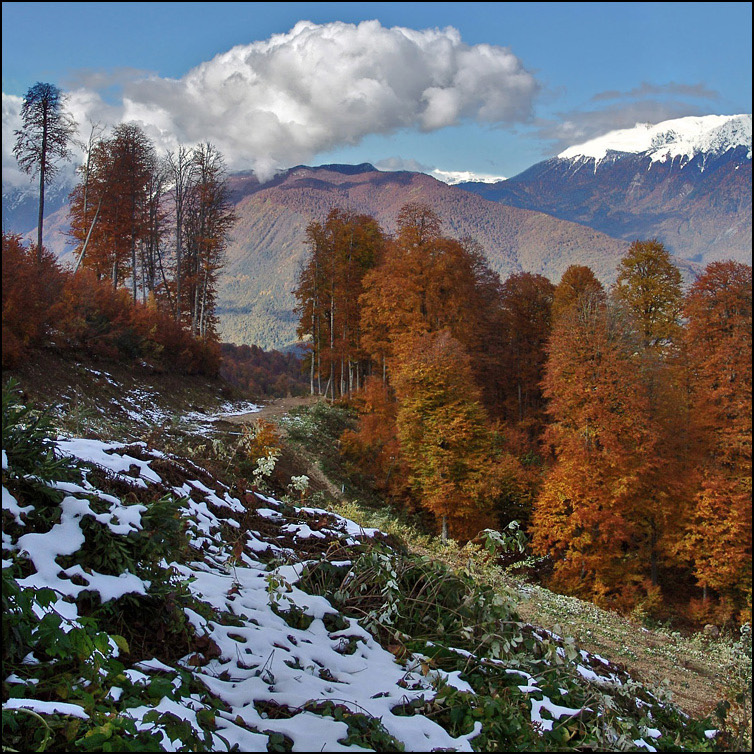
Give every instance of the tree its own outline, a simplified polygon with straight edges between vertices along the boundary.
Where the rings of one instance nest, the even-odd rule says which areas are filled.
[[[419,334],[404,341],[395,364],[393,379],[398,400],[397,429],[402,454],[409,471],[409,482],[420,502],[442,524],[443,536],[468,537],[495,523],[495,504],[503,486],[502,473],[508,469],[500,463],[479,391],[473,383],[469,358],[462,346],[446,329],[439,332]]]
[[[71,194],[71,233],[78,242],[77,249],[82,265],[94,270],[99,277],[110,276],[114,288],[130,273],[132,284],[132,300],[137,301],[139,286],[139,261],[143,261],[139,252],[144,245],[154,241],[159,212],[155,212],[154,197],[157,163],[153,145],[140,127],[130,122],[117,125],[109,139],[100,139],[92,149],[80,182]]]
[[[113,183],[111,187],[113,198],[119,205],[118,210],[124,214],[124,222],[121,227],[121,241],[128,244],[130,256],[132,280],[132,301],[137,302],[138,290],[137,247],[149,237],[149,186],[153,179],[157,164],[154,147],[142,129],[134,123],[120,124],[115,128],[111,142],[112,174]]]
[[[22,128],[14,132],[17,139],[13,150],[21,170],[33,176],[39,174],[39,195],[37,259],[41,264],[43,239],[43,225],[45,186],[51,182],[58,170],[57,161],[69,157],[68,144],[75,130],[75,121],[63,110],[64,98],[61,90],[52,84],[38,82],[27,91],[21,108]]]
[[[685,542],[698,581],[706,596],[711,588],[721,599],[724,618],[739,613],[742,620],[751,620],[752,578],[751,440],[752,436],[752,267],[734,262],[717,262],[709,265],[691,287],[685,300],[684,313],[688,323],[684,337],[691,366],[692,418],[701,440],[697,461],[702,470],[702,481],[694,502],[694,509]]]
[[[356,430],[346,430],[341,437],[343,454],[350,461],[356,464],[361,472],[367,474],[372,478],[375,488],[395,497],[405,498],[407,491],[406,479],[409,474],[399,446],[396,423],[397,403],[391,389],[376,375],[367,378],[363,389],[356,393],[353,402],[359,413],[359,423]]]
[[[373,217],[332,208],[324,222],[311,222],[306,229],[306,242],[310,250],[308,259],[300,271],[298,284],[294,294],[298,301],[299,337],[310,337],[310,390],[315,393],[315,376],[320,393],[322,377],[328,378],[324,393],[334,397],[337,389],[342,396],[361,386],[368,367],[368,356],[363,350],[361,340],[361,315],[359,299],[362,292],[365,273],[375,266],[384,246],[384,234]]]
[[[181,312],[180,303],[183,299],[182,292],[182,278],[183,266],[185,215],[192,184],[195,179],[196,163],[191,157],[191,151],[184,146],[179,146],[176,152],[167,152],[167,165],[168,179],[171,185],[171,193],[173,205],[175,260],[175,295],[174,316],[180,322]]]
[[[210,143],[202,143],[192,151],[193,179],[184,216],[185,223],[183,234],[185,245],[180,268],[175,272],[182,282],[181,299],[177,305],[190,324],[192,333],[202,337],[215,336],[215,306],[217,278],[227,244],[229,232],[236,220],[229,194],[224,159],[218,149]]]
[[[553,419],[546,436],[557,458],[537,500],[533,520],[533,546],[538,553],[551,555],[555,560],[554,582],[557,586],[609,606],[629,608],[656,588],[656,576],[667,530],[673,526],[673,510],[657,479],[662,467],[656,456],[657,429],[652,422],[648,392],[643,380],[642,355],[632,319],[621,306],[594,298],[583,297],[578,306],[569,308],[555,324],[549,347],[549,358],[542,387]]]
[[[681,276],[679,270],[673,263],[667,250],[657,239],[633,242],[618,267],[618,274],[614,293],[634,314],[640,326],[644,345],[662,353],[679,335],[679,321],[682,303]]]
[[[540,275],[524,272],[509,277],[501,286],[502,321],[505,343],[501,361],[501,372],[503,383],[502,396],[506,417],[515,422],[529,421],[532,425],[532,435],[537,437],[541,428],[541,418],[544,407],[540,387],[546,360],[546,345],[551,329],[551,310],[555,287],[548,279]]]
[[[554,291],[552,303],[552,318],[553,322],[557,319],[570,307],[577,304],[583,296],[596,296],[604,301],[605,293],[602,285],[588,266],[576,265],[571,265],[566,270]]]
[[[494,351],[493,345],[499,336],[499,278],[489,267],[479,247],[469,240],[462,241],[442,236],[439,217],[427,206],[413,203],[404,206],[399,215],[397,237],[388,243],[378,265],[364,276],[364,292],[360,298],[362,346],[379,367],[386,380],[390,361],[396,356],[404,341],[422,333],[434,333],[449,329],[453,337],[459,341],[472,358],[472,369],[477,386],[482,385],[490,370],[489,357]]]

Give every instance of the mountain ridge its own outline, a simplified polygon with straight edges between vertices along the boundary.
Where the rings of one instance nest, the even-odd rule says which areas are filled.
[[[366,163],[356,166],[327,165],[314,167],[298,166],[262,184],[249,172],[228,175],[230,195],[238,218],[231,235],[219,281],[217,313],[219,317],[221,338],[229,342],[255,344],[265,348],[281,348],[297,340],[293,290],[306,253],[305,233],[308,222],[324,220],[328,212],[335,207],[374,216],[387,232],[392,232],[400,209],[408,202],[426,203],[442,218],[444,234],[460,238],[473,238],[482,245],[492,268],[503,277],[523,271],[542,274],[556,281],[570,264],[588,264],[605,283],[613,282],[617,263],[628,248],[627,243],[581,225],[563,221],[540,212],[510,207],[479,197],[424,174],[407,171],[380,171]],[[67,208],[63,208],[46,219],[45,243],[65,263],[72,263],[71,246],[67,238]]]
[[[608,235],[630,241],[640,238],[658,238],[675,256],[701,264],[729,259],[751,264],[751,115],[686,118],[614,132],[572,148],[533,166],[506,181],[495,184],[467,182],[458,187],[506,205],[539,211],[602,231]]]

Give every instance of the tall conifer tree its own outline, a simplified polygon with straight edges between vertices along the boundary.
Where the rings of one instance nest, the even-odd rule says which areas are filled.
[[[64,96],[60,89],[52,84],[38,82],[27,91],[21,108],[22,128],[15,132],[16,140],[13,151],[21,170],[31,175],[39,175],[39,202],[37,235],[37,259],[41,263],[42,256],[45,188],[52,180],[58,171],[57,161],[70,157],[68,146],[75,130],[75,121],[63,110]]]

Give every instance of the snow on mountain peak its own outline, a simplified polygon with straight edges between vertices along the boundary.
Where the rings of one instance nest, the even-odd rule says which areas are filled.
[[[720,154],[737,146],[748,146],[748,159],[752,157],[752,114],[742,114],[730,116],[719,115],[693,116],[664,121],[658,124],[641,123],[632,128],[613,131],[589,141],[569,148],[559,154],[557,158],[568,159],[591,158],[598,162],[604,159],[610,151],[637,154],[646,153],[653,162],[661,162],[678,157],[688,160],[700,153]]]
[[[450,185],[454,185],[466,182],[495,183],[506,180],[506,177],[487,174],[481,174],[468,171],[447,171],[435,169],[428,173],[428,174],[437,179]]]

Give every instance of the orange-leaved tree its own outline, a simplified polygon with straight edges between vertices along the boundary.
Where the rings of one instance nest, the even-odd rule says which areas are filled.
[[[511,473],[511,465],[503,462],[481,402],[480,392],[473,384],[470,360],[462,346],[447,330],[433,333],[421,333],[403,341],[395,362],[393,380],[398,401],[396,424],[402,454],[409,471],[409,482],[421,505],[433,514],[443,531],[457,538],[472,537],[482,528],[496,525],[496,503]]]
[[[657,479],[657,430],[651,421],[649,398],[643,381],[641,348],[631,315],[622,307],[598,296],[582,297],[578,305],[565,311],[555,324],[549,347],[549,358],[543,383],[552,421],[546,436],[557,459],[536,501],[533,522],[533,545],[536,551],[554,558],[554,586],[609,606],[625,610],[658,589],[652,582],[663,547],[663,535],[667,527],[663,502],[654,486]]]
[[[691,287],[686,297],[684,311],[687,322],[685,339],[691,365],[692,419],[701,438],[700,464],[703,476],[685,543],[694,566],[694,572],[707,597],[711,589],[720,599],[719,612],[723,618],[737,615],[740,620],[751,620],[752,582],[752,475],[751,452],[752,424],[752,266],[730,261],[711,263]]]
[[[472,357],[472,373],[477,386],[489,385],[496,339],[500,339],[499,280],[487,264],[482,252],[476,244],[468,239],[462,241],[442,236],[440,218],[426,205],[411,203],[403,207],[398,218],[398,234],[387,245],[380,263],[365,276],[361,305],[362,344],[386,379],[391,362],[406,341],[421,333],[434,333],[448,329]]]
[[[582,297],[589,296],[604,300],[605,296],[604,288],[590,267],[581,265],[570,265],[563,274],[553,293],[552,306],[552,321],[556,320],[570,307],[577,304]]]
[[[294,293],[298,302],[296,310],[299,315],[298,335],[309,339],[310,391],[322,393],[322,381],[326,380],[324,392],[331,395],[349,393],[361,386],[368,368],[368,357],[363,350],[361,342],[361,317],[359,299],[363,289],[363,280],[366,273],[375,266],[382,252],[384,235],[374,218],[334,208],[329,213],[324,223],[312,222],[307,226],[306,241],[310,251],[309,256],[299,275],[298,285]]]
[[[500,369],[503,386],[502,397],[505,417],[513,423],[527,422],[530,426],[531,439],[538,437],[542,429],[544,405],[540,387],[546,360],[546,346],[551,330],[551,314],[554,286],[548,279],[540,275],[524,272],[511,276],[503,282],[501,289],[502,309],[502,325],[504,333],[504,343]]]

